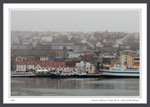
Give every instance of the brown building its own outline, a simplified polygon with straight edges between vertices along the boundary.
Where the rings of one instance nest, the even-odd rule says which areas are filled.
[[[121,55],[120,58],[120,63],[126,66],[139,66],[139,63],[140,61],[138,56],[133,56],[125,55]]]

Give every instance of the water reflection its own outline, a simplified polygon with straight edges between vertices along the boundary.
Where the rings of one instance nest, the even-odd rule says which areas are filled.
[[[85,79],[80,78],[76,78],[60,79],[42,78],[12,78],[11,83],[11,95],[14,96],[138,96],[139,94],[139,79],[133,78],[135,79],[126,78],[128,79],[122,78],[124,79],[114,79],[96,78],[83,78]]]

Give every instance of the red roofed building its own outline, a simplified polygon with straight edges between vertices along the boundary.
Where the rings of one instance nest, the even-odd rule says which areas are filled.
[[[84,59],[88,59],[92,57],[93,56],[95,55],[93,54],[85,54],[84,57]]]
[[[66,66],[66,62],[45,62],[37,61],[39,62],[35,61],[25,61],[21,62],[16,62],[16,71],[25,71],[31,69],[38,70],[47,69],[48,70],[58,68],[65,68]]]

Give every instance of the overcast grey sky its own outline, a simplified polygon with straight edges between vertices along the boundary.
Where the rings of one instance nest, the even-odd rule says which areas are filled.
[[[64,10],[48,11],[44,10],[46,11],[12,11],[11,14],[11,28],[12,30],[31,31],[62,31],[60,32],[67,31],[81,31],[85,32],[102,31],[109,30],[107,31],[120,32],[139,32],[139,11],[135,10],[109,10],[68,10],[70,11]]]

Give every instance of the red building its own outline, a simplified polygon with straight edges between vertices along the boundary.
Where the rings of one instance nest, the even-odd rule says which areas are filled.
[[[84,57],[84,59],[88,59],[92,57],[93,56],[95,55],[93,54],[85,54]]]

